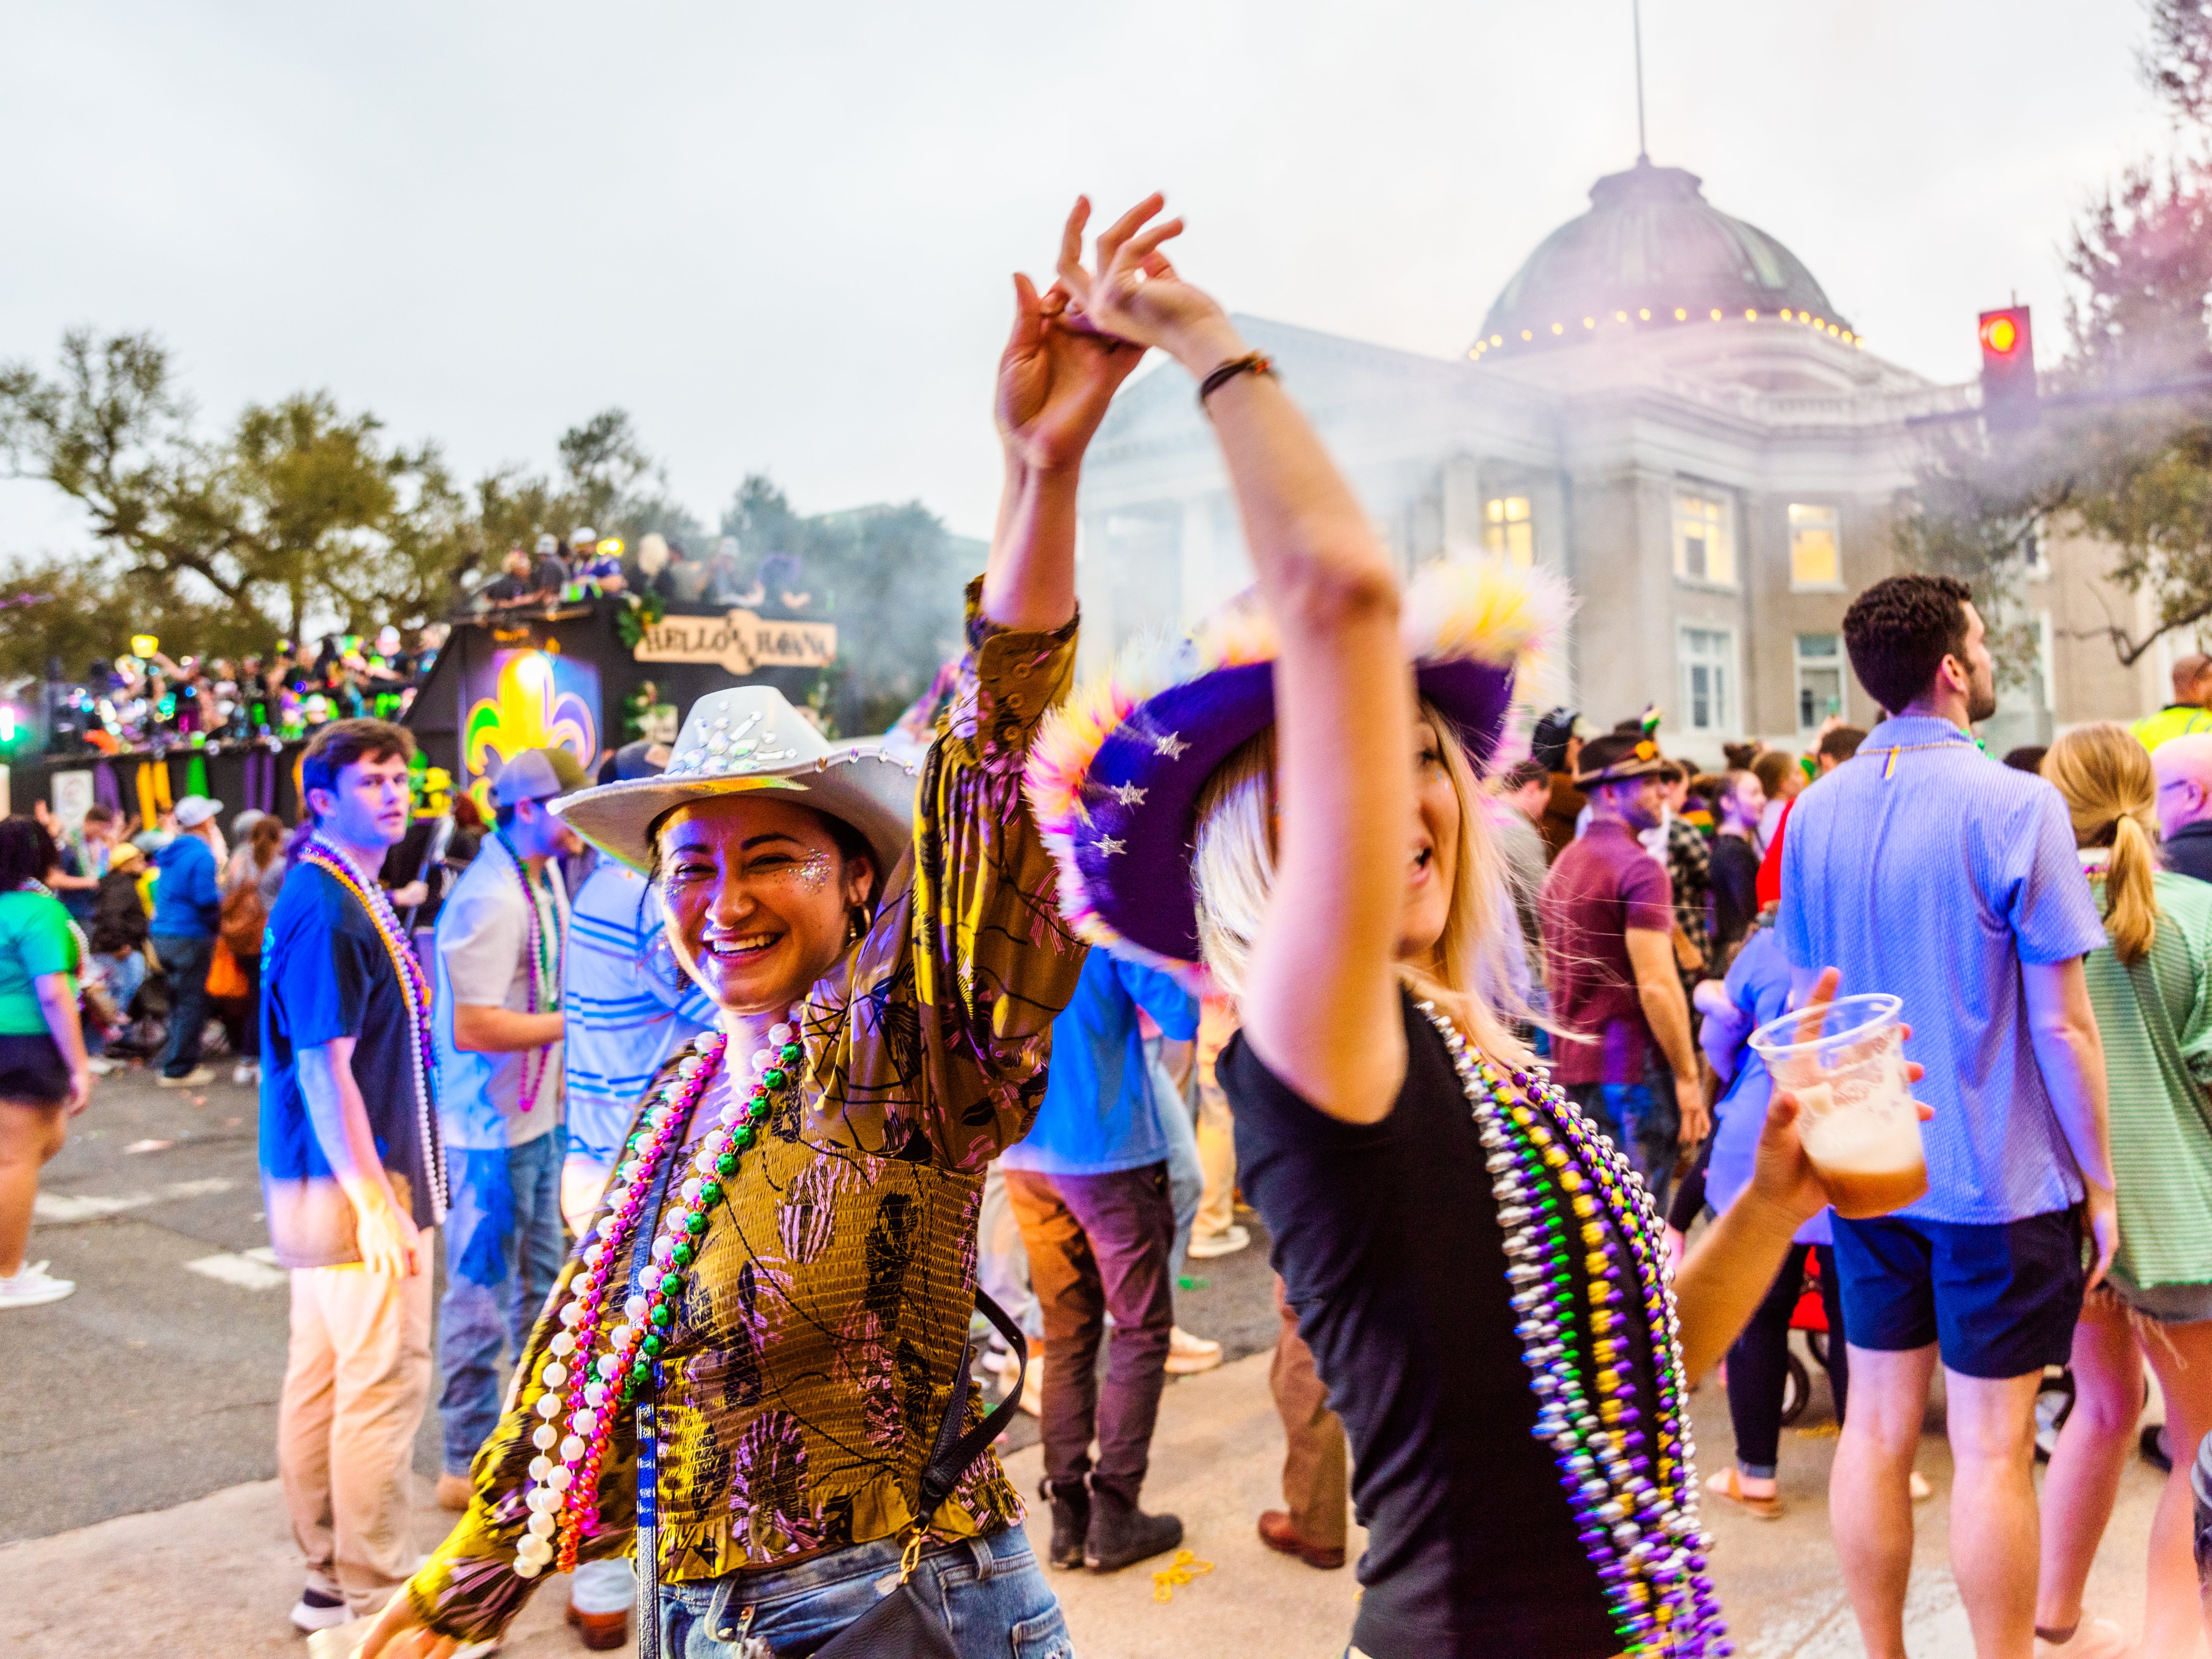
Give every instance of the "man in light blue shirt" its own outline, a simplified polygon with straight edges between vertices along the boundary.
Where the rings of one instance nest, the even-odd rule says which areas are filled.
[[[1850,1403],[1831,1481],[1832,1527],[1868,1654],[1899,1659],[1913,1533],[1908,1480],[1937,1358],[1946,1370],[1948,1429],[1955,1464],[1950,1532],[1953,1567],[1983,1659],[2027,1655],[2033,1639],[2039,1516],[2032,1479],[2033,1401],[2045,1364],[2065,1362],[2085,1286],[2079,1239],[2085,1219],[2096,1249],[2091,1283],[2111,1261],[2118,1238],[2106,1139],[2104,1064],[2081,960],[2106,938],[2057,791],[1983,755],[1967,727],[1994,713],[1993,664],[1967,588],[1952,578],[1903,575],[1876,583],[1853,602],[1844,623],[1853,672],[1893,716],[1872,730],[1855,757],[1798,796],[1784,836],[1779,936],[1801,1000],[1824,967],[1840,969],[1844,991],[1895,994],[1912,1031],[1906,1054],[1926,1067],[1917,1093],[1936,1113],[1923,1128],[1929,1192],[1895,1217],[1833,1224],[1851,1372]]]

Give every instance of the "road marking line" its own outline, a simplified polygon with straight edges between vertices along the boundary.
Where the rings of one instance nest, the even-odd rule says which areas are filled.
[[[49,1194],[41,1192],[34,1199],[33,1215],[36,1221],[73,1223],[92,1219],[155,1202],[154,1194],[140,1193],[116,1198]]]
[[[289,1283],[289,1274],[283,1270],[254,1259],[247,1255],[223,1252],[185,1262],[185,1267],[210,1278],[247,1290],[258,1291],[278,1288]]]
[[[34,1198],[34,1219],[49,1223],[77,1223],[162,1201],[217,1194],[233,1190],[238,1183],[227,1178],[213,1177],[171,1183],[158,1193],[139,1192],[117,1197],[40,1193]]]

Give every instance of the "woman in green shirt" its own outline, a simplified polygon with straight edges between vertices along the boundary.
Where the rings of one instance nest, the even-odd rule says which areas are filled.
[[[76,976],[83,949],[64,908],[43,883],[60,859],[50,832],[32,817],[16,816],[0,821],[0,1310],[34,1305],[65,1297],[75,1285],[47,1275],[45,1264],[24,1262],[40,1169],[64,1143],[67,1120],[89,1104],[92,1079],[79,1018]]]
[[[2106,1285],[2090,1292],[2070,1352],[2077,1396],[2051,1459],[2045,1486],[2037,1621],[2039,1632],[2053,1637],[2081,1624],[2082,1586],[2112,1510],[2143,1400],[2141,1360],[2147,1354],[2164,1390],[2173,1463],[2151,1528],[2143,1653],[2194,1653],[2200,1616],[2192,1558],[2190,1467],[2212,1419],[2212,1105],[2203,1084],[2212,1074],[2212,884],[2160,869],[2154,846],[2156,781],[2148,750],[2122,726],[2106,722],[2059,738],[2040,768],[2068,804],[2086,878],[2100,897],[2110,942],[2087,958],[2087,981],[2104,1050],[2121,1241]],[[2081,1648],[2116,1644],[2119,1632],[2106,1628]]]

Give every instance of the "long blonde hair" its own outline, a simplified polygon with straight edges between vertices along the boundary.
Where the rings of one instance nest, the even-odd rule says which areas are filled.
[[[2156,778],[2148,750],[2124,726],[2106,721],[2084,726],[2061,736],[2045,755],[2039,770],[2058,790],[2068,806],[2077,844],[2083,848],[2111,847],[2112,854],[2103,882],[2105,922],[2117,957],[2130,964],[2147,957],[2154,940],[2159,917],[2154,881],[2158,862],[2154,848]]]
[[[1206,781],[1197,799],[1193,875],[1202,960],[1218,986],[1231,997],[1241,996],[1254,949],[1270,908],[1275,872],[1275,729],[1271,726],[1233,750]],[[1483,993],[1486,985],[1510,995],[1509,945],[1496,926],[1498,902],[1505,892],[1504,866],[1486,826],[1473,762],[1449,723],[1424,700],[1419,713],[1436,734],[1458,807],[1457,852],[1444,924],[1430,967],[1401,963],[1399,971],[1417,995],[1437,1002],[1485,1050],[1504,1057],[1521,1053],[1505,1023],[1527,1011],[1494,1008]]]

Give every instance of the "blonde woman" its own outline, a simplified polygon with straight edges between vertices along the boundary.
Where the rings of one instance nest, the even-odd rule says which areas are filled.
[[[2150,1533],[2142,1653],[2157,1656],[2195,1653],[2199,1619],[2191,1546],[2191,1465],[2212,1420],[2212,1107],[2204,1084],[2212,1075],[2212,885],[2160,868],[2154,842],[2156,783],[2150,755],[2123,726],[2106,723],[2080,728],[2057,739],[2040,768],[2067,803],[2087,878],[2104,915],[2110,941],[2087,958],[2087,981],[2106,1059],[2112,1164],[2119,1208],[2119,1245],[2105,1285],[2090,1293],[2076,1327],[2069,1359],[2078,1390],[2045,1480],[2037,1624],[2045,1640],[2060,1641],[2082,1622],[2081,1590],[2112,1509],[2142,1401],[2142,1361],[2147,1355],[2164,1391],[2172,1462]],[[2118,1630],[2100,1619],[2060,1650],[2069,1656],[2117,1650]]]
[[[1093,271],[1064,260],[1060,281],[1093,326],[1170,352],[1193,376],[1222,447],[1259,576],[1258,602],[1233,604],[1170,653],[1136,656],[1047,722],[1029,765],[1031,804],[1060,862],[1062,910],[1091,940],[1206,969],[1244,1016],[1217,1070],[1235,1110],[1241,1182],[1274,1235],[1273,1261],[1350,1441],[1368,1543],[1353,1644],[1373,1659],[1443,1659],[1500,1654],[1602,1659],[1665,1637],[1675,1656],[1726,1652],[1699,1528],[1684,1392],[1762,1299],[1796,1227],[1826,1201],[1796,1141],[1794,1099],[1778,1094],[1749,1188],[1667,1287],[1657,1224],[1634,1174],[1533,1064],[1480,993],[1485,958],[1512,946],[1488,909],[1501,889],[1475,779],[1497,750],[1519,659],[1559,621],[1555,597],[1538,576],[1495,565],[1440,566],[1401,601],[1388,552],[1291,399],[1213,301],[1179,278],[1158,249],[1174,221],[1134,238]]]

